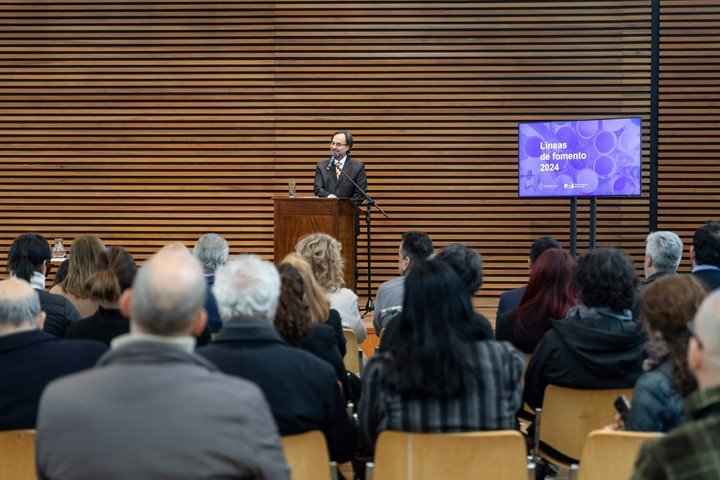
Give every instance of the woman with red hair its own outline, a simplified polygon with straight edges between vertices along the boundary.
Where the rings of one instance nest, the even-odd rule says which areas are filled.
[[[528,284],[517,308],[505,314],[498,322],[496,326],[496,339],[508,341],[525,353],[531,354],[542,337],[549,327],[551,319],[562,319],[565,315],[575,304],[575,294],[571,285],[571,273],[574,265],[574,261],[567,252],[557,249],[547,249],[534,263]]]

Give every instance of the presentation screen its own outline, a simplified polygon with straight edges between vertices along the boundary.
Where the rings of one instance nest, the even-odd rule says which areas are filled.
[[[598,197],[637,196],[641,195],[641,118],[616,118],[612,119],[520,123],[518,135],[518,197]]]

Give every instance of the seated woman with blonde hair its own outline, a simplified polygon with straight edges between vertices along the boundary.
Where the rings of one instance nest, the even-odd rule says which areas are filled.
[[[359,311],[357,295],[345,286],[343,275],[344,262],[341,253],[341,244],[331,236],[323,233],[314,233],[301,238],[296,245],[296,250],[310,265],[317,281],[326,293],[332,308],[339,312],[343,326],[350,328],[354,331],[358,343],[362,343],[366,339],[367,333]]]
[[[90,298],[90,290],[88,284],[90,277],[101,270],[102,257],[105,253],[105,247],[103,243],[96,235],[87,234],[79,237],[73,241],[67,262],[68,266],[67,276],[50,290],[50,293],[61,295],[67,298],[75,307],[82,318],[91,316],[98,310],[99,302]]]

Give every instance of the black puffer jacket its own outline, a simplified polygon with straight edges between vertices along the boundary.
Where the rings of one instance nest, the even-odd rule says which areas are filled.
[[[63,338],[70,323],[80,320],[81,318],[80,314],[69,300],[63,296],[49,293],[43,290],[36,289],[39,295],[42,310],[46,313],[46,318],[44,324],[43,330],[58,337]]]
[[[560,321],[551,321],[551,326],[535,349],[525,376],[524,401],[532,408],[541,407],[546,386],[552,384],[568,387],[597,389],[610,388],[631,388],[642,373],[642,362],[647,335],[643,327],[635,321],[629,311],[622,313],[613,312],[608,309],[596,309],[579,306],[574,308]]]

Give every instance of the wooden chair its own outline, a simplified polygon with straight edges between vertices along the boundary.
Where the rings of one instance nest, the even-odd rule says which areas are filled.
[[[346,340],[346,354],[343,360],[346,370],[360,376],[362,372],[363,362],[363,351],[359,346],[354,331],[349,328],[343,328],[343,333]]]
[[[35,430],[10,430],[0,432],[0,479],[7,480],[27,480],[36,478],[35,459]]]
[[[428,434],[386,431],[380,433],[376,446],[374,463],[368,464],[366,480],[435,480],[439,479],[468,480],[482,478],[497,480],[509,479],[516,480],[525,478],[534,479],[534,465],[527,467],[526,446],[523,436],[516,430],[461,433]]]
[[[641,447],[646,441],[663,437],[663,433],[595,430],[588,435],[582,449],[577,480],[624,480],[630,477],[634,469],[635,462]]]
[[[536,437],[540,442],[536,442],[535,453],[555,464],[569,468],[570,465],[579,461],[582,447],[586,438],[590,432],[611,423],[615,414],[614,401],[620,393],[631,399],[633,389],[605,389],[601,390],[568,388],[549,384],[545,391],[542,409],[536,409]]]
[[[321,431],[311,431],[302,434],[282,436],[281,440],[286,460],[291,470],[291,480],[337,480],[337,464],[330,461],[326,440]]]

